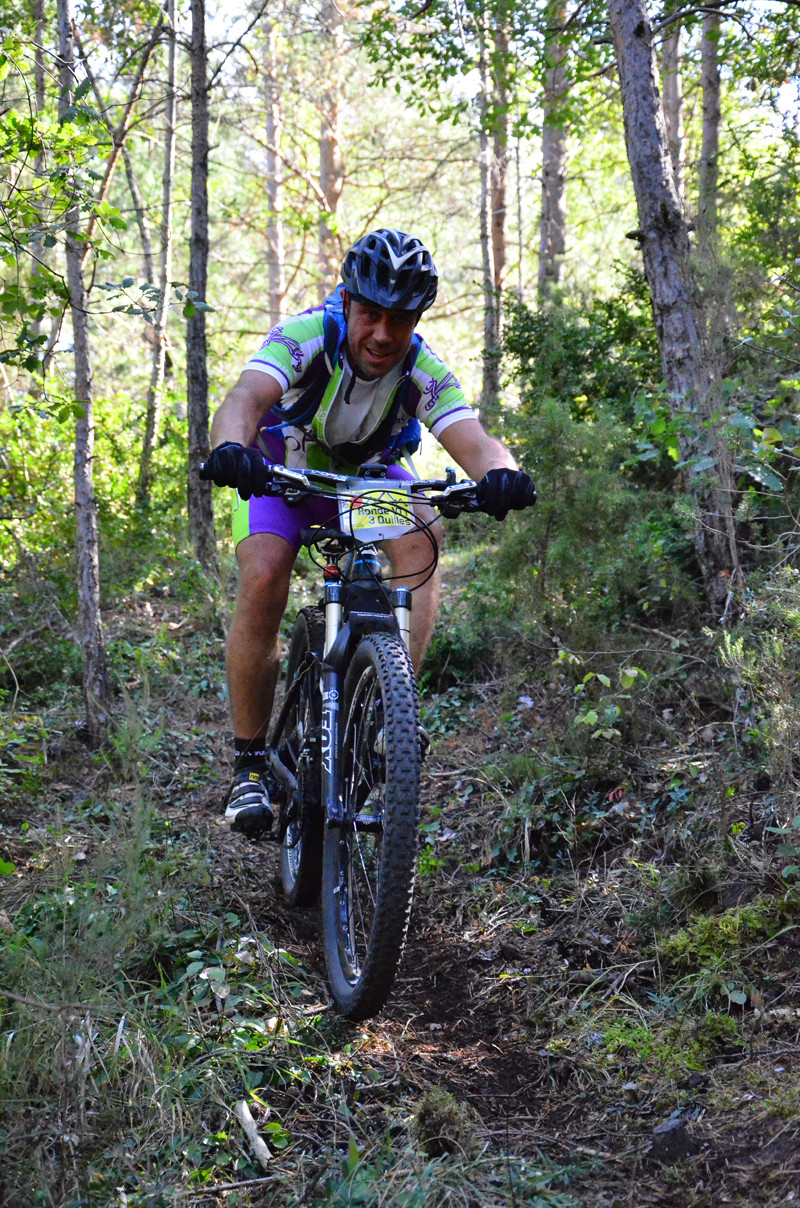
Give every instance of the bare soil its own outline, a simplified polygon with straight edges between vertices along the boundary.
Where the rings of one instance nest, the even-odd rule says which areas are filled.
[[[578,1178],[578,1192],[586,1208],[637,1207],[691,1208],[732,1204],[747,1208],[800,1202],[800,1121],[797,1098],[800,1053],[796,1026],[783,1038],[764,1035],[748,1050],[721,1051],[718,1062],[701,1074],[648,1071],[635,1053],[624,1054],[606,1070],[579,1051],[549,1051],[548,1042],[562,1031],[564,1018],[586,1001],[586,977],[561,955],[564,921],[540,928],[534,940],[523,939],[504,922],[494,930],[489,917],[459,927],[454,920],[454,899],[469,897],[475,878],[424,878],[419,885],[404,959],[390,1004],[379,1018],[359,1027],[360,1053],[381,1076],[379,1087],[391,1087],[390,1106],[410,1110],[429,1088],[441,1086],[475,1106],[483,1122],[485,1142],[501,1154],[542,1156],[552,1164],[584,1166],[587,1175]],[[259,926],[319,975],[321,1000],[326,997],[317,911],[291,912],[281,900],[274,849],[256,849],[214,827],[219,870],[235,893],[250,900]],[[660,1161],[652,1154],[654,1129],[675,1113],[686,1122],[687,1150],[674,1161]],[[782,1077],[790,1089],[781,1115],[766,1090]],[[795,966],[797,955],[789,941],[780,954]],[[797,1005],[795,976],[785,1001]],[[628,992],[645,1001],[647,992],[629,985]],[[552,1004],[552,1033],[548,1027],[547,1004]],[[369,1106],[360,1092],[360,1111]],[[386,1089],[375,1094],[386,1104]]]
[[[254,845],[225,831],[218,813],[224,784],[186,795],[174,781],[153,785],[153,804],[211,843],[215,881],[237,908],[243,904],[273,943],[292,952],[318,978],[320,1008],[331,1016],[332,1043],[357,1045],[360,1059],[381,1075],[371,1088],[356,1088],[343,1073],[337,1091],[376,1138],[398,1129],[426,1091],[440,1085],[474,1106],[483,1122],[482,1140],[500,1155],[539,1155],[549,1163],[576,1168],[570,1190],[589,1208],[765,1206],[800,1203],[800,934],[791,923],[760,954],[757,970],[770,984],[764,1002],[780,1010],[758,1014],[755,999],[730,1013],[742,1022],[747,1044],[720,1045],[693,1069],[624,1045],[610,1055],[602,1032],[622,1019],[645,1023],[655,1001],[669,1013],[670,977],[630,925],[637,888],[620,880],[629,852],[605,853],[570,871],[572,890],[521,865],[497,870],[486,856],[482,836],[496,826],[503,809],[483,784],[453,826],[456,836],[440,869],[420,877],[405,955],[390,1003],[381,1016],[358,1028],[336,1020],[326,990],[317,911],[292,912],[281,898],[275,847]],[[442,801],[447,778],[467,780],[485,763],[488,745],[499,742],[491,700],[454,744],[436,744],[425,771],[425,808]],[[342,1130],[330,1108],[311,1095],[286,1095],[281,1119],[314,1153],[331,1144]],[[227,767],[227,707],[213,695],[186,699],[171,723],[191,727],[221,768]],[[653,1153],[654,1129],[673,1117],[685,1125],[684,1151],[666,1161]],[[120,628],[182,627],[179,612],[166,603],[120,620]],[[50,785],[54,798],[68,801],[85,790],[82,769],[64,764]],[[520,903],[529,890],[540,898],[535,920]],[[7,845],[2,854],[24,866],[30,852]],[[699,1025],[695,1014],[676,1017],[676,1031]],[[747,900],[747,885],[734,898]],[[191,775],[191,758],[180,774]]]

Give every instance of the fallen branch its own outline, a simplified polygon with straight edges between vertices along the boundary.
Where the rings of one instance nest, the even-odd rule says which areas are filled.
[[[0,987],[0,999],[4,998],[38,1009],[54,1012],[77,1012],[82,1013],[91,1012],[100,1013],[105,1009],[96,1006],[77,1003],[54,1004],[13,993]]]
[[[239,1121],[251,1145],[257,1160],[263,1169],[268,1169],[271,1163],[272,1156],[266,1144],[260,1135],[254,1119],[245,1100],[239,1100],[234,1107],[234,1114]]]
[[[254,1178],[238,1181],[204,1186],[195,1190],[190,1190],[189,1194],[191,1198],[206,1198],[213,1194],[248,1187],[255,1185],[268,1183],[274,1181],[274,1176],[266,1177]]]

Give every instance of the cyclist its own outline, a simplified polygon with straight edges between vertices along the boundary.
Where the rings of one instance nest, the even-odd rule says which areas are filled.
[[[281,498],[259,495],[267,483],[262,452],[274,463],[351,473],[367,462],[390,463],[389,477],[412,478],[413,473],[396,463],[404,450],[418,442],[420,420],[471,479],[478,482],[482,509],[498,519],[535,501],[535,487],[506,448],[484,430],[454,376],[415,331],[420,316],[435,300],[439,280],[431,255],[416,236],[384,228],[361,237],[348,252],[342,265],[342,281],[329,302],[277,323],[217,410],[211,428],[210,474],[217,485],[237,488],[232,529],[241,579],[225,652],[234,731],[234,777],[225,802],[225,817],[232,829],[252,835],[270,830],[273,819],[266,773],[266,735],[278,670],[278,636],[303,527],[335,522],[335,507],[318,498],[290,509]],[[430,543],[413,531],[384,544],[395,582],[415,589],[430,558]],[[436,575],[416,589],[411,617],[411,657],[418,671],[431,636],[440,590]],[[432,530],[440,542],[439,525]]]

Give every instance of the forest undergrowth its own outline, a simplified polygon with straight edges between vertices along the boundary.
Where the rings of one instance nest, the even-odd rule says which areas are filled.
[[[447,565],[446,610],[428,661],[423,708],[433,747],[426,768],[418,886],[407,954],[389,1007],[378,1019],[357,1027],[338,1018],[327,996],[315,911],[291,913],[280,898],[275,849],[227,834],[217,808],[228,765],[220,612],[213,587],[189,608],[154,579],[106,614],[118,705],[112,746],[93,754],[80,739],[78,687],[68,677],[45,692],[21,681],[3,711],[0,947],[2,1204],[19,1206],[180,1205],[504,1206],[779,1205],[798,1197],[800,954],[797,909],[800,821],[793,784],[795,580],[789,571],[772,577],[751,599],[748,625],[721,632],[639,623],[618,627],[589,650],[552,624],[495,632],[491,647],[476,620],[469,558],[457,549]],[[260,1161],[236,1113],[243,1100],[269,1150]],[[296,593],[305,603],[310,583],[301,576]]]

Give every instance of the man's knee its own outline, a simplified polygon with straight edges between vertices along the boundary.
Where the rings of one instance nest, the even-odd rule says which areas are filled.
[[[387,543],[386,550],[394,574],[412,575],[430,569],[430,563],[441,547],[443,535],[443,527],[437,519],[425,532],[413,531],[394,541]]]
[[[262,609],[266,612],[282,614],[286,606],[289,590],[294,554],[290,546],[280,538],[266,540],[267,534],[245,539],[236,550],[239,564],[239,589],[237,607],[241,610]]]

